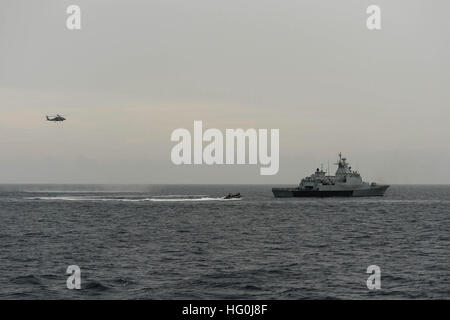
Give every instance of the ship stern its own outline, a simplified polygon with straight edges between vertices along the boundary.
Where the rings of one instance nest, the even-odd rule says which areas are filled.
[[[355,197],[359,197],[378,196],[384,196],[384,195],[386,191],[390,186],[391,185],[371,185],[370,188],[366,189],[354,190],[353,192],[353,196]]]

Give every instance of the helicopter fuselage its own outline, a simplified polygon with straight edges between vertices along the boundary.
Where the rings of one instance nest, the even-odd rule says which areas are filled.
[[[53,118],[49,118],[47,115],[47,121],[60,122],[67,120],[63,117],[59,116],[57,116]]]

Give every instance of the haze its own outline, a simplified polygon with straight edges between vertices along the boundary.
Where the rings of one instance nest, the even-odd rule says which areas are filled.
[[[383,183],[450,183],[450,135],[450,36],[450,1],[386,0],[354,1],[182,0],[123,1],[103,0],[49,1],[1,0],[0,8],[0,183],[283,183],[296,184],[322,164],[334,163],[339,152],[347,156],[352,167],[359,170],[365,180]],[[260,176],[258,165],[204,166],[174,166],[170,159],[170,133],[177,128],[193,129],[193,120],[202,120],[205,127],[216,128],[280,128],[280,170],[276,176]],[[70,32],[66,27],[66,7],[72,4],[80,5],[82,12],[82,30]],[[371,3],[381,6],[382,30],[370,32],[366,27],[366,9]],[[45,115],[63,114],[68,120],[62,123],[45,122]]]

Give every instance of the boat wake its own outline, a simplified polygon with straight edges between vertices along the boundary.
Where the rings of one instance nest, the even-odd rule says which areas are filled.
[[[181,197],[159,196],[143,198],[129,198],[107,197],[78,196],[43,196],[41,197],[30,197],[24,198],[30,200],[58,201],[95,201],[100,202],[104,201],[127,202],[191,202],[214,201],[234,201],[241,200],[237,198],[231,199],[225,199],[222,197],[197,197],[187,196]]]

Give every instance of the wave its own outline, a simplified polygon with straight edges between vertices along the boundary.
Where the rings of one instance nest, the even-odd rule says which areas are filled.
[[[110,290],[111,288],[105,284],[101,283],[103,282],[96,281],[92,281],[85,284],[83,285],[82,283],[82,289],[89,290],[96,292],[102,292]]]
[[[16,284],[27,285],[39,285],[42,283],[40,279],[35,275],[31,275],[31,274],[29,275],[19,276],[12,279],[10,281]]]

